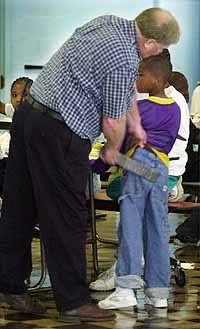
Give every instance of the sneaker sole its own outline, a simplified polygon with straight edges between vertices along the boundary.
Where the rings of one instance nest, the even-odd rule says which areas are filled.
[[[150,307],[156,308],[157,309],[161,309],[168,308],[168,304],[164,304],[161,306],[155,306],[154,304],[146,303],[145,302],[145,306]]]
[[[121,305],[115,306],[117,305],[113,306],[115,305],[111,306],[105,306],[100,304],[102,303],[98,303],[98,304],[101,309],[114,310],[120,309],[122,310],[131,309],[137,306],[137,302],[136,304],[134,304]]]

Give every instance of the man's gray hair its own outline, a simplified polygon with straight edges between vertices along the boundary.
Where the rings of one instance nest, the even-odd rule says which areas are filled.
[[[180,35],[180,28],[178,23],[174,16],[168,11],[164,9],[156,7],[154,7],[145,10],[138,15],[135,20],[138,27],[142,36],[148,39],[154,39],[159,43],[163,44],[167,46],[171,44],[174,44],[178,42]]]

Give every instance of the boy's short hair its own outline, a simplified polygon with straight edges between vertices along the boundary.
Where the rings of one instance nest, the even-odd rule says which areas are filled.
[[[187,79],[183,73],[177,71],[173,71],[169,80],[169,83],[174,86],[175,86],[176,89],[179,90],[179,85],[184,85],[188,87],[188,83]]]
[[[158,76],[158,75],[162,77],[163,79],[163,81],[167,83],[171,77],[172,71],[172,66],[169,55],[170,54],[162,53],[161,54],[153,56],[147,57],[149,58],[144,58],[142,61],[148,69],[149,71]]]
[[[168,82],[169,82],[169,84],[175,87],[175,89],[179,91],[185,98],[187,103],[189,102],[189,92],[188,88],[189,88],[187,79],[183,73],[177,71],[173,71]]]

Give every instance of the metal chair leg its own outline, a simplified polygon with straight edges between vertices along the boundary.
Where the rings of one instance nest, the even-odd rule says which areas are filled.
[[[40,277],[38,281],[38,282],[33,285],[30,285],[28,288],[29,291],[38,291],[44,288],[42,288],[42,287],[46,279],[47,273],[47,268],[45,259],[44,248],[40,238],[40,253],[41,255],[40,260],[41,272]]]
[[[109,244],[114,246],[118,246],[118,244],[119,244],[117,240],[109,239],[105,239],[101,237],[98,233],[96,233],[96,237],[97,241],[101,242],[102,243]]]
[[[89,188],[90,202],[90,206],[91,224],[91,236],[92,234],[91,242],[92,246],[93,262],[94,271],[97,276],[99,273],[98,255],[97,240],[96,235],[97,237],[96,228],[96,221],[95,214],[94,199],[93,180],[93,176],[92,172],[90,172],[89,177]]]

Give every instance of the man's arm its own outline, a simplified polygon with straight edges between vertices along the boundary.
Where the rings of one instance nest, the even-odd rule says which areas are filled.
[[[103,119],[102,124],[102,128],[104,135],[107,140],[107,142],[103,148],[102,147],[100,155],[103,160],[104,161],[112,165],[116,164],[116,160],[119,149],[120,149],[124,139],[126,127],[126,114],[124,114],[121,118],[115,119],[104,116]]]
[[[132,104],[131,110],[127,113],[127,122],[128,134],[133,136],[133,143],[139,145],[140,147],[144,147],[147,142],[147,138],[146,133],[143,128],[141,124],[141,120],[137,105],[137,103],[135,99],[133,99]]]

